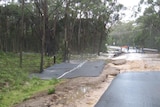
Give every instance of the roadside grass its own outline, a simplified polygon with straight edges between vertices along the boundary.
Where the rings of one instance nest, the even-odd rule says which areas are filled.
[[[11,107],[16,104],[29,99],[30,98],[35,94],[42,91],[48,91],[48,95],[50,91],[48,90],[55,90],[54,87],[56,84],[60,82],[61,81],[53,80],[55,79],[51,80],[44,80],[36,79],[32,79],[25,84],[26,85],[17,86],[17,89],[10,90],[6,90],[2,92],[1,97],[2,97],[0,101],[0,107]],[[50,81],[54,81],[54,85],[53,83],[52,85],[53,82]]]
[[[24,53],[23,56],[23,61],[22,68],[19,67],[19,55],[14,53],[8,53],[0,52],[0,107],[11,107],[15,104],[28,99],[34,94],[45,90],[54,90],[54,86],[58,83],[60,82],[60,81],[56,79],[48,80],[43,80],[36,78],[29,78],[29,74],[33,72],[39,72],[40,64],[40,54],[32,53]],[[53,65],[53,61],[52,57],[45,57],[44,60],[44,68],[49,67],[47,66]]]

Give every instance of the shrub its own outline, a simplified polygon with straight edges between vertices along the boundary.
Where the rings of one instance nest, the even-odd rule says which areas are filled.
[[[48,89],[48,94],[51,95],[49,94],[54,94],[55,92],[55,88],[52,88]]]

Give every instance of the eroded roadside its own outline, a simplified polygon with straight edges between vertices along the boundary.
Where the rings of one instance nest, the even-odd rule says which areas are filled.
[[[56,88],[56,93],[51,95],[47,95],[46,92],[41,93],[29,100],[24,102],[23,103],[16,106],[17,107],[94,107],[94,106],[97,102],[101,96],[108,87],[111,82],[116,75],[120,73],[126,72],[139,71],[160,71],[160,65],[159,67],[160,61],[156,58],[155,59],[151,59],[131,60],[117,59],[113,61],[113,60],[104,67],[102,74],[98,77],[82,77],[70,79],[65,79],[63,83],[59,84]]]
[[[15,106],[16,107],[83,107],[93,107],[97,102],[101,96],[107,88],[114,77],[114,75],[107,75],[109,74],[113,74],[113,72],[119,73],[118,69],[115,69],[107,65],[106,64],[103,70],[103,71],[99,77],[81,77],[69,79],[65,79],[64,82],[63,82],[57,86],[56,85],[56,90],[55,94],[49,95],[47,95],[47,92],[43,92],[36,95],[30,99],[20,104]]]

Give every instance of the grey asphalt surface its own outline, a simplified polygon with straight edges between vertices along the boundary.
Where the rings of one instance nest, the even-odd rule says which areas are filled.
[[[114,79],[109,87],[102,96],[98,102],[95,106],[96,107],[160,107],[160,72],[135,72],[131,73],[131,72],[129,73],[124,73],[120,74]]]
[[[70,73],[66,74],[63,78],[68,78],[83,77],[96,77],[100,75],[104,67],[105,63],[105,61],[101,60],[97,60],[99,61],[90,61],[86,62],[83,66]]]
[[[73,61],[70,63],[66,63],[56,64],[51,67],[50,67],[46,69],[41,73],[35,73],[30,76],[34,77],[32,76],[38,77],[42,79],[48,79],[57,78],[61,76],[62,76],[61,78],[69,78],[84,77],[88,77],[99,76],[103,69],[105,64],[105,61],[103,60],[95,60],[93,61],[87,61],[81,66],[77,68],[77,66],[78,66],[84,62],[85,61]],[[63,77],[62,75],[65,73],[66,73]],[[68,74],[68,71],[72,71],[70,72]]]

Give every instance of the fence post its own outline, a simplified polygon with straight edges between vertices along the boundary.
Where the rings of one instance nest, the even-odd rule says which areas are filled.
[[[53,59],[54,65],[56,62],[56,56],[54,54]]]

